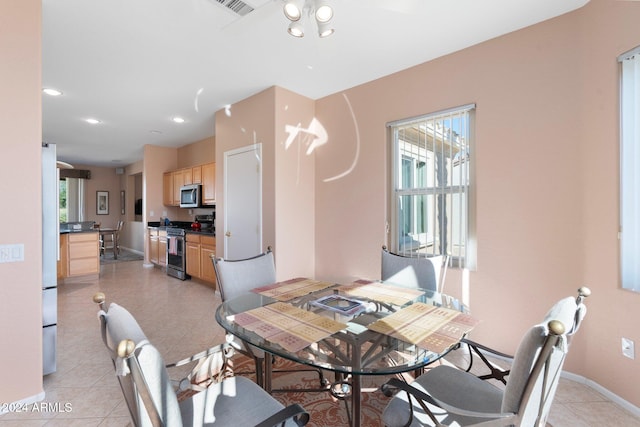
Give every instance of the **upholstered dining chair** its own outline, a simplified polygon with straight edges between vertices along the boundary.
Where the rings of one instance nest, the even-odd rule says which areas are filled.
[[[223,302],[234,298],[251,291],[251,289],[276,282],[275,264],[272,250],[269,246],[266,252],[250,258],[238,260],[226,260],[222,258],[211,257],[215,271],[218,288]],[[244,349],[243,354],[254,359],[255,367],[256,381],[259,385],[264,386],[264,362],[265,356],[264,351],[241,340],[229,334],[228,339],[240,344]]]
[[[238,260],[228,260],[211,256],[222,301],[227,301],[249,292],[254,288],[270,284],[276,283],[276,276],[275,263],[272,249],[270,245],[265,252],[250,258]],[[240,340],[233,335],[227,338],[241,344],[245,350],[244,354],[254,359],[256,370],[256,382],[265,387],[265,354],[263,350]],[[328,383],[321,370],[309,368],[299,369],[317,372],[320,384],[318,389],[313,391],[325,390]],[[271,392],[279,390],[267,390]]]
[[[112,302],[106,310],[104,294],[98,293],[93,298],[100,306],[99,315],[103,340],[112,359],[134,426],[252,426],[270,427],[275,426],[305,426],[309,419],[309,414],[299,405],[291,405],[286,408],[256,384],[246,378],[233,376],[227,366],[227,359],[233,355],[234,347],[229,343],[217,346],[173,364],[166,365],[157,349],[150,343],[134,317],[124,308]],[[190,389],[179,399],[174,386],[169,378],[168,367],[175,367],[198,361],[196,368],[179,385],[178,390]],[[194,384],[194,374],[204,372],[211,377],[202,385]]]
[[[387,384],[400,390],[383,411],[382,420],[386,426],[506,426],[541,427],[545,425],[569,347],[568,342],[570,334],[575,332],[577,323],[583,319],[586,312],[580,297],[578,299],[570,298],[548,313],[549,320],[533,326],[524,335],[515,354],[506,386],[502,389],[467,372],[447,365],[440,365],[428,371],[409,384],[393,377]]]
[[[590,296],[591,292],[588,287],[579,287],[577,297],[567,297],[556,302],[546,314],[543,320],[543,323],[556,319],[561,321],[568,329],[566,335],[569,342],[580,326],[586,314],[586,306],[583,301],[586,297]],[[484,364],[483,368],[487,369],[489,372],[485,374],[476,374],[480,379],[487,380],[493,379],[506,384],[507,378],[510,372],[510,369],[505,369],[490,361],[486,356],[492,356],[497,357],[503,360],[513,360],[513,356],[499,351],[488,346],[474,341],[465,337],[460,343],[465,344],[469,350],[469,363],[465,371],[470,372],[473,366],[474,360],[474,353]]]
[[[387,250],[386,246],[382,246],[381,259],[381,281],[388,282],[408,287],[420,288],[438,292],[442,292],[446,275],[448,263],[448,256],[441,255],[425,257],[408,257],[392,253]]]

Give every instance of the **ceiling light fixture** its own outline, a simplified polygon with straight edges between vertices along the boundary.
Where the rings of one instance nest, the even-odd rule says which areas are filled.
[[[283,10],[285,15],[291,22],[288,28],[288,32],[293,36],[299,38],[304,37],[304,29],[303,22],[305,15],[309,17],[310,21],[312,16],[318,28],[318,35],[322,38],[329,36],[335,31],[331,24],[333,16],[333,8],[323,0],[287,0],[284,5]]]
[[[85,121],[88,123],[93,125],[101,123],[101,121],[97,119],[93,118],[87,118]]]
[[[173,122],[178,123],[184,123],[185,121],[185,119],[181,117],[173,117],[172,120]]]

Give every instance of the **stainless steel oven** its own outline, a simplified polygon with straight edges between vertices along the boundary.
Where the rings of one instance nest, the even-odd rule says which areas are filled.
[[[186,259],[185,230],[181,228],[173,227],[167,227],[167,274],[183,281],[189,277],[186,273]]]

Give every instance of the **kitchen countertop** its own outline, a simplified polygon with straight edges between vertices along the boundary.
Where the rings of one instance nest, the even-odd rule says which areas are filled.
[[[96,233],[100,230],[97,229],[85,230],[79,229],[81,230],[65,229],[66,230],[61,229],[60,232],[60,234],[68,234],[87,233]]]
[[[215,232],[211,229],[203,229],[199,230],[184,230],[188,233],[204,235],[213,236],[215,237]]]
[[[174,225],[165,226],[155,225],[160,223],[154,223],[150,222],[147,227],[159,230],[165,230],[168,228],[175,227],[184,229],[186,233],[191,233],[195,234],[211,236],[215,237],[215,232],[213,229],[209,228],[202,229],[198,231],[185,227],[178,227]]]

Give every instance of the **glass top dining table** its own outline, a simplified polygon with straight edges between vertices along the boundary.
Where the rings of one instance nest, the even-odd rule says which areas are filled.
[[[468,315],[468,309],[453,297],[422,289],[411,289],[392,284],[360,280],[347,285],[342,285],[302,278],[297,278],[257,289],[222,303],[216,311],[216,321],[227,331],[244,341],[265,351],[267,355],[274,355],[303,364],[335,372],[346,377],[350,375],[351,401],[351,422],[354,427],[360,425],[361,375],[388,375],[412,371],[432,363],[447,354],[477,322]],[[265,389],[271,390],[271,363],[265,363]]]

